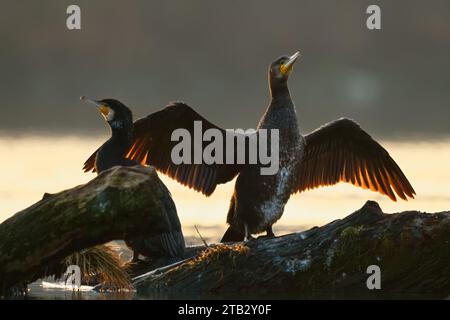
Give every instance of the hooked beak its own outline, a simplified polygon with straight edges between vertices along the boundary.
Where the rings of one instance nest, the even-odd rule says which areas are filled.
[[[280,70],[283,74],[286,74],[291,72],[296,61],[300,56],[300,52],[298,51],[288,58],[290,59],[285,63],[281,65]]]
[[[81,96],[80,99],[81,101],[85,101],[98,107],[100,112],[106,117],[109,113],[110,112],[110,108],[108,106],[101,102],[96,100],[90,99],[85,96]]]

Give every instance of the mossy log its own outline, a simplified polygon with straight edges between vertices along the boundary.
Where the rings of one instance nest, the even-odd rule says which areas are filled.
[[[29,283],[48,274],[52,274],[52,269],[60,264],[62,259],[74,252],[117,239],[127,239],[156,233],[169,231],[162,192],[156,172],[153,168],[136,167],[126,168],[116,167],[104,172],[88,183],[56,194],[46,195],[41,201],[22,211],[0,224],[0,296],[12,287]]]
[[[359,297],[379,295],[383,297],[447,297],[450,292],[450,212],[430,214],[413,211],[393,214],[384,214],[376,202],[368,201],[361,209],[341,220],[334,221],[322,227],[316,227],[304,232],[291,234],[271,239],[258,239],[231,245],[213,245],[197,256],[179,265],[146,274],[135,279],[134,284],[138,292],[145,295],[164,292],[169,294],[174,292],[210,296],[214,294],[224,297],[253,297],[264,296],[297,298],[308,297]],[[369,276],[366,269],[372,264],[380,267],[381,290],[369,290],[366,283]]]

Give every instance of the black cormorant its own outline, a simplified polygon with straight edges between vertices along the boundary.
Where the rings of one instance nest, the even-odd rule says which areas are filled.
[[[120,102],[114,99],[92,100],[83,96],[79,99],[92,103],[97,107],[111,128],[111,136],[94,154],[88,161],[92,164],[95,172],[100,173],[115,166],[131,166],[140,165],[136,161],[126,158],[126,154],[132,145],[133,141],[133,124],[132,113],[129,108]],[[134,260],[137,260],[139,254],[153,258],[165,257],[178,258],[183,256],[185,244],[180,222],[178,217],[176,208],[169,191],[158,177],[158,181],[164,198],[163,201],[167,214],[168,225],[172,228],[170,232],[162,233],[142,238],[126,239],[126,244],[134,250]]]
[[[202,121],[203,130],[214,128],[220,130],[225,137],[225,131],[208,121],[184,103],[174,103],[161,110],[135,122],[133,128],[132,146],[127,154],[127,158],[142,163],[149,164],[183,184],[208,196],[213,192],[218,184],[225,183],[238,176],[228,212],[227,221],[230,226],[222,238],[222,242],[239,241],[265,231],[268,237],[274,236],[272,226],[282,215],[285,205],[292,194],[322,186],[333,185],[342,181],[381,193],[396,201],[396,193],[401,199],[414,198],[415,191],[401,170],[385,149],[373,139],[352,120],[343,118],[329,123],[306,135],[300,133],[295,107],[289,92],[287,81],[300,54],[298,52],[291,56],[281,56],[269,66],[269,81],[271,101],[259,124],[257,129],[279,129],[279,171],[274,175],[261,175],[259,165],[225,164],[174,164],[171,159],[171,151],[177,142],[171,141],[171,134],[175,129],[184,128],[194,135],[194,121]],[[93,170],[95,154],[85,164],[84,170]]]

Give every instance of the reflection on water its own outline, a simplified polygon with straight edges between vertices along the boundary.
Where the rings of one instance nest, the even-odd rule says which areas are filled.
[[[130,292],[100,293],[93,291],[85,292],[67,291],[60,289],[44,289],[37,283],[30,285],[28,295],[22,299],[43,300],[165,300],[169,299],[182,300],[215,300],[219,299],[242,300],[259,300],[272,299],[277,300],[284,299],[289,300],[330,299],[442,299],[442,295],[414,293],[388,293],[375,290],[371,291],[367,290],[357,291],[338,292],[330,291],[314,292],[306,294],[299,292],[283,292],[268,294],[246,293],[212,294],[204,294],[197,292],[191,292],[187,291],[183,292],[154,292],[140,293]]]
[[[41,280],[36,282],[28,286],[28,293],[25,299],[33,299],[56,300],[129,300],[135,297],[135,292],[123,292],[105,293],[101,293],[94,291],[78,291],[66,290],[62,288],[43,288]]]

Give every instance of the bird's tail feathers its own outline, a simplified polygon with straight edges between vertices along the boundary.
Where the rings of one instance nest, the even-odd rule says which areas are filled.
[[[183,257],[185,248],[185,243],[183,235],[181,231],[172,231],[174,232],[167,233],[163,233],[159,235],[159,239],[162,247],[164,251],[168,256],[173,257]]]
[[[244,240],[245,236],[243,230],[240,230],[235,227],[231,226],[226,230],[221,240],[221,243],[230,242],[239,242]]]

